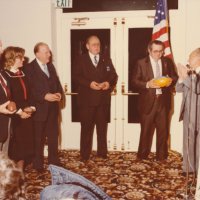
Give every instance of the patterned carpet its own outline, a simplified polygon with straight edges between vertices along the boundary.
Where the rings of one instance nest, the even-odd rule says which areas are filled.
[[[91,159],[86,163],[80,161],[79,151],[67,151],[65,150],[60,152],[60,156],[61,162],[65,168],[81,175],[87,178],[103,189],[113,200],[166,200],[175,200],[182,199],[185,192],[186,178],[182,174],[182,159],[180,154],[173,151],[170,151],[168,160],[164,163],[159,162],[154,160],[156,154],[151,153],[148,160],[139,161],[136,157],[136,153],[130,152],[109,152],[108,159],[102,159],[97,157],[95,152],[93,152]],[[46,164],[45,165],[45,172],[39,174],[29,166],[25,171],[26,183],[26,198],[30,200],[35,200],[39,199],[40,191],[46,186],[51,184],[51,177]],[[189,176],[189,185],[191,189],[190,194],[194,196],[195,182],[192,175]]]

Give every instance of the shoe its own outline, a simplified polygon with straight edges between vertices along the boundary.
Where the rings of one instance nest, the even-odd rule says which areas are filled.
[[[167,159],[156,159],[157,162],[163,164],[167,164]]]
[[[185,177],[187,176],[187,172],[182,172],[181,175]],[[195,172],[188,172],[188,176],[193,175],[195,175]]]
[[[42,167],[40,168],[35,168],[33,169],[37,171],[37,173],[44,173],[45,171],[46,170]]]
[[[160,158],[156,158],[156,161],[164,164],[165,163],[167,163],[167,157],[162,157]]]
[[[51,164],[56,166],[63,167],[64,165],[60,162],[54,162],[52,163],[52,162],[48,164],[50,165]]]
[[[106,159],[108,158],[107,155],[97,155],[99,158]]]
[[[135,160],[139,161],[148,160],[148,157],[143,157],[137,156],[137,159]]]
[[[87,162],[89,159],[90,158],[82,157],[80,159],[81,162]]]

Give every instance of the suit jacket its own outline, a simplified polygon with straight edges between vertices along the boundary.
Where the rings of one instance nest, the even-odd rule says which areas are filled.
[[[177,82],[176,85],[176,91],[179,92],[183,93],[183,95],[181,107],[180,112],[179,121],[183,120],[183,117],[186,110],[189,112],[189,110],[192,109],[188,107],[191,107],[190,102],[191,100],[192,102],[191,95],[191,88],[192,90],[192,92],[197,95],[200,95],[200,81],[199,83],[200,79],[199,81],[198,79],[197,88],[192,87],[191,82],[191,76],[189,76],[182,82]],[[198,97],[198,107],[200,107],[200,100]],[[195,81],[196,83],[196,78]],[[196,111],[195,109],[194,112]]]
[[[73,76],[72,78],[74,82],[78,85],[78,105],[81,106],[94,106],[110,104],[111,96],[110,94],[114,88],[117,82],[118,77],[116,73],[115,69],[112,63],[111,59],[101,55],[97,66],[95,67],[92,62],[90,58],[88,53],[81,56],[80,57],[77,61],[74,67],[73,72]],[[107,81],[110,85],[110,89],[106,90],[94,90],[90,88],[91,81],[95,81],[99,83]]]
[[[58,102],[49,102],[44,99],[45,95],[48,93],[55,93],[59,92],[59,93],[63,94],[63,90],[58,77],[54,66],[52,63],[48,63],[47,65],[50,76],[48,79],[48,77],[42,70],[36,60],[35,58],[31,63],[24,67],[24,71],[30,85],[31,91],[30,90],[31,96],[30,95],[31,101],[31,103],[36,106],[36,111],[34,115],[34,120],[37,121],[45,121],[47,118],[48,114],[49,106],[53,106],[55,111],[55,114],[58,114],[59,109],[59,105]]]
[[[7,115],[0,113],[0,127],[1,125],[0,132],[0,142],[4,142],[7,138],[8,134],[8,124],[10,116],[8,115]],[[7,97],[2,86],[1,85],[0,83],[0,104],[2,104],[6,102],[7,101],[8,101]]]
[[[147,57],[142,59],[138,61],[134,71],[132,75],[132,86],[138,89],[140,95],[139,98],[139,110],[142,114],[146,114],[150,112],[153,106],[156,96],[156,89],[150,88],[146,88],[146,86],[147,82],[154,78],[153,70],[152,67],[149,56]],[[168,87],[166,87],[162,88],[163,99],[164,101],[164,106],[166,106],[168,110],[170,110],[171,104],[171,95],[175,84],[178,78],[177,74],[175,70],[175,67],[173,63],[170,59],[166,58],[161,58],[162,66],[162,76],[166,76],[167,75],[173,79],[172,84]]]

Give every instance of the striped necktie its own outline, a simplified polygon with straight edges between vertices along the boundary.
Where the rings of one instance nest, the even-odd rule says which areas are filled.
[[[95,54],[94,59],[94,63],[96,67],[98,63],[97,59],[97,56]]]
[[[155,78],[161,77],[160,67],[157,61],[156,64],[156,71]]]
[[[44,73],[49,77],[49,72],[46,64],[42,64]]]
[[[161,77],[161,72],[160,67],[157,61],[156,64],[156,71],[155,78],[157,78]],[[162,94],[162,90],[160,89],[156,89],[156,94]]]

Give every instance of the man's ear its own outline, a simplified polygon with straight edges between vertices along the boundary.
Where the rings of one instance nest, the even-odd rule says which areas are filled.
[[[86,46],[87,50],[89,50],[89,45],[87,43]]]

